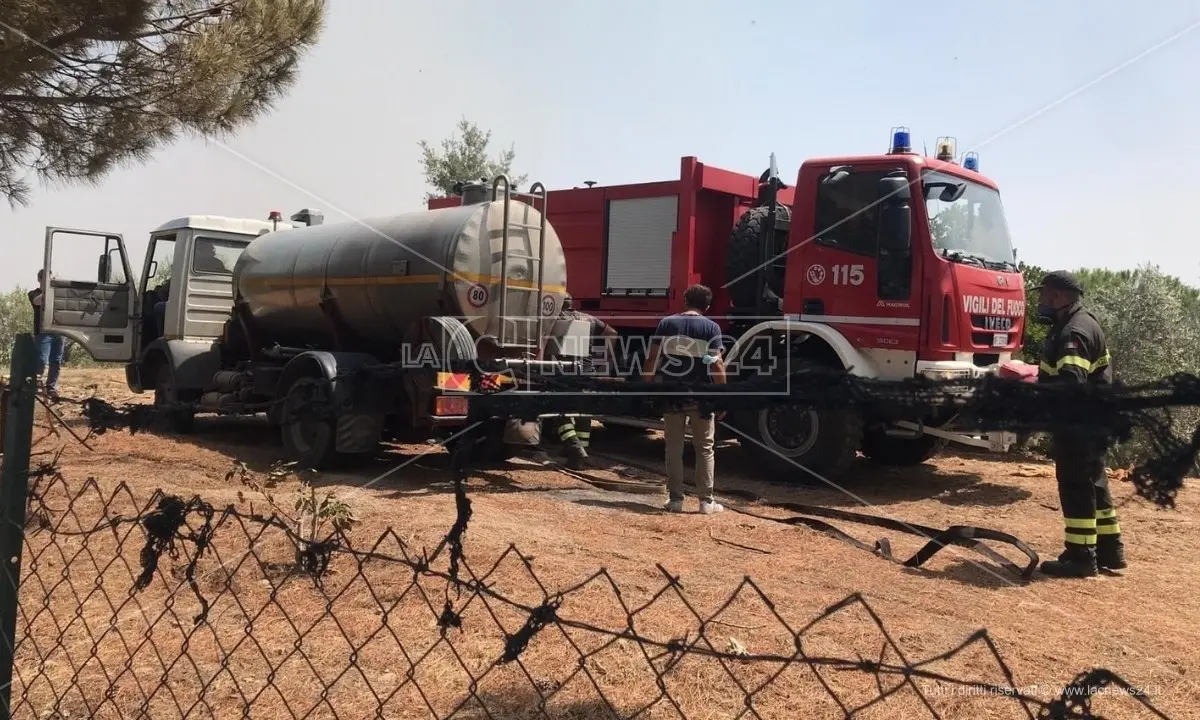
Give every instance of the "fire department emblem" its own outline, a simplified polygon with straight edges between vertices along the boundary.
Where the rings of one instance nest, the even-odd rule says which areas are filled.
[[[819,265],[811,265],[807,270],[807,274],[806,275],[808,283],[812,285],[821,285],[824,281],[826,277],[826,272],[823,266]]]

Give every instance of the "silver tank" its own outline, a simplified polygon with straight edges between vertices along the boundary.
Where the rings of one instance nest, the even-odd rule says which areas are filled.
[[[566,292],[566,264],[560,241],[551,224],[545,222],[544,263],[540,301],[537,261],[543,216],[531,204],[508,200],[507,301],[502,318],[500,301],[506,200],[499,200],[360,221],[284,229],[262,235],[251,242],[233,269],[236,294],[247,303],[262,341],[294,346],[332,347],[333,332],[321,307],[323,293],[335,301],[338,314],[350,331],[372,345],[399,348],[421,320],[435,315],[460,317],[475,337],[492,336],[506,346],[537,347],[551,328]]]

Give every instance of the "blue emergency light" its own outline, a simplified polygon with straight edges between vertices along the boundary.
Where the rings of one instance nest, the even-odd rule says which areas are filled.
[[[892,143],[891,154],[906,153],[911,151],[910,131],[907,127],[900,126],[892,129]]]
[[[965,169],[977,172],[979,171],[979,163],[978,154],[974,152],[969,152],[964,155],[963,166]]]

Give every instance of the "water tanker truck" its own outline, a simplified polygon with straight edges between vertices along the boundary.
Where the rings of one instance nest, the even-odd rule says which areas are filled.
[[[152,231],[141,275],[133,275],[121,234],[50,227],[45,236],[44,331],[70,338],[98,361],[125,362],[128,387],[138,393],[151,391],[169,430],[187,432],[197,413],[240,415],[264,413],[279,426],[287,457],[309,468],[327,467],[343,457],[373,453],[381,440],[453,435],[466,421],[465,374],[447,371],[449,361],[540,358],[547,336],[554,330],[566,288],[566,264],[559,238],[544,214],[546,192],[518,195],[501,176],[490,186],[471,184],[457,207],[326,225],[319,211],[302,210],[286,222],[274,211],[267,221],[196,215],[171,220]],[[336,417],[305,411],[317,394],[337,394],[346,374],[386,363],[403,370],[385,375],[347,399],[339,396]],[[78,278],[62,271],[74,259],[97,256],[85,250],[89,242],[100,250],[96,277]]]

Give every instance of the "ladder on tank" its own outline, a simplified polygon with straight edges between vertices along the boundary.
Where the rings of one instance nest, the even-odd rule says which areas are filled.
[[[510,182],[506,175],[502,174],[493,179],[491,201],[500,199],[500,186],[503,185],[503,217],[499,317],[499,335],[496,341],[501,348],[523,348],[536,351],[540,348],[541,323],[545,314],[543,304],[546,300],[544,285],[544,259],[546,240],[547,212],[547,190],[541,182],[533,183],[528,193],[515,193],[511,191]],[[510,216],[510,202],[513,197],[523,197],[531,199],[530,206],[537,210],[537,200],[541,200],[540,223],[536,225],[513,221]],[[508,268],[510,259],[527,262],[536,267],[536,285],[529,287],[510,287]],[[534,316],[524,315],[516,319],[508,317],[508,298],[510,290],[523,293],[536,294],[536,302],[533,306]],[[527,239],[530,231],[538,230],[538,246],[536,256],[521,252],[514,252],[511,248],[512,229],[524,230]],[[509,336],[510,323],[527,328],[522,338]],[[547,317],[552,318],[558,313],[556,306]]]

